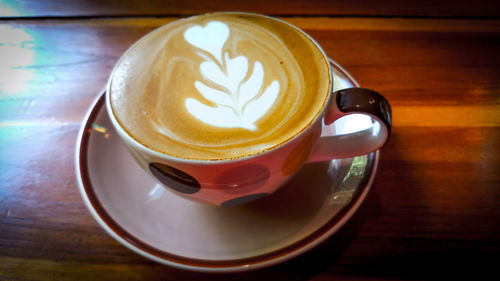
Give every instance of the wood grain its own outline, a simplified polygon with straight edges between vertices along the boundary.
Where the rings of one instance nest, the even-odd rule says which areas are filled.
[[[282,0],[273,1],[265,0],[255,0],[251,2],[240,0],[227,1],[221,0],[204,1],[200,0],[186,0],[182,1],[166,0],[125,1],[115,0],[75,0],[69,1],[47,0],[43,1],[31,0],[5,0],[0,6],[0,17],[47,17],[102,16],[119,16],[156,15],[162,16],[189,15],[219,11],[241,11],[277,15],[299,15],[359,16],[400,16],[449,17],[482,17],[486,16],[497,17],[500,13],[500,6],[498,1],[487,0],[469,1],[453,1],[449,0],[433,1],[428,0],[414,1],[395,0],[387,1],[377,0],[373,1],[363,0],[343,1],[337,0],[294,0],[290,1]]]
[[[394,118],[393,134],[385,147],[373,190],[355,215],[340,232],[311,252],[278,266],[243,274],[212,275],[187,272],[159,265],[134,254],[105,234],[86,210],[78,192],[74,175],[73,154],[77,131],[88,106],[104,86],[112,67],[123,51],[144,34],[176,18],[145,18],[33,20],[9,20],[0,24],[0,181],[0,280],[258,280],[310,280],[446,279],[456,277],[482,279],[480,274],[492,274],[500,248],[500,88],[500,20],[418,19],[295,17],[284,19],[304,29],[323,46],[327,54],[339,62],[364,86],[378,90],[386,96],[393,106]]]

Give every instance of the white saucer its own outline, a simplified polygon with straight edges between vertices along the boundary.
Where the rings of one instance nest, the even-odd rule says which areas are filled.
[[[212,272],[232,272],[256,269],[279,263],[301,254],[314,247],[335,233],[356,211],[370,189],[378,165],[378,152],[358,157],[306,165],[302,171],[285,186],[272,195],[245,205],[230,207],[214,207],[189,201],[177,196],[161,186],[137,165],[114,130],[105,111],[103,93],[90,108],[80,130],[76,150],[76,173],[80,191],[84,201],[97,222],[114,238],[133,251],[160,263],[189,270]],[[367,116],[351,115],[326,128],[326,134],[337,134],[366,128],[373,123]],[[357,82],[335,62],[331,61],[335,74],[335,89],[358,86]]]

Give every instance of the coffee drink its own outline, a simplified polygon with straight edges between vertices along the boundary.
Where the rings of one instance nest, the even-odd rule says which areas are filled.
[[[108,89],[113,114],[129,135],[144,146],[167,155],[185,159],[212,160],[235,159],[265,151],[286,142],[309,126],[324,108],[331,86],[328,64],[320,48],[306,35],[288,24],[268,17],[241,13],[214,13],[184,19],[164,26],[150,33],[129,49],[115,67]]]

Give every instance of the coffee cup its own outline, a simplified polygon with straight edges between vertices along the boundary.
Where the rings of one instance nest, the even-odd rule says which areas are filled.
[[[377,150],[386,142],[391,130],[391,108],[386,99],[375,91],[362,88],[351,88],[333,92],[333,76],[328,58],[317,42],[301,30],[279,19],[257,14],[230,12],[222,12],[195,16],[175,21],[148,33],[125,52],[112,71],[106,90],[106,108],[112,123],[131,154],[140,166],[168,189],[184,198],[218,206],[227,206],[245,203],[273,193],[287,182],[306,163],[363,155]],[[362,113],[372,117],[374,124],[368,129],[339,137],[321,137],[323,124],[329,124],[342,117],[353,113]]]

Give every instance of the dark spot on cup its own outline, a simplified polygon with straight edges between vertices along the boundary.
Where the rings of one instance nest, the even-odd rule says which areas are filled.
[[[221,174],[217,177],[217,184],[218,188],[223,190],[224,192],[232,194],[242,194],[249,193],[257,189],[264,184],[269,179],[270,175],[268,168],[262,165],[248,165],[244,166],[240,166],[226,171]]]
[[[158,163],[149,163],[149,169],[158,180],[166,186],[176,191],[187,194],[191,194],[195,193],[199,191],[201,187],[199,182],[195,178],[188,174],[180,170],[170,166],[164,164]]]
[[[317,136],[316,132],[311,134],[311,135],[307,137],[298,144],[290,153],[287,157],[282,168],[283,175],[290,175],[294,173],[301,167],[302,167],[307,160],[312,150],[313,146],[314,140]]]
[[[228,206],[233,206],[248,203],[255,200],[262,198],[268,195],[267,193],[257,193],[255,194],[247,195],[233,199],[226,201],[221,204],[221,206],[227,207]]]

